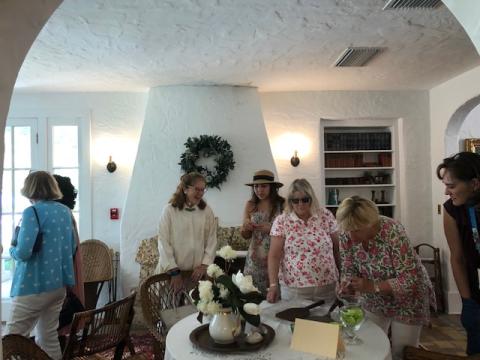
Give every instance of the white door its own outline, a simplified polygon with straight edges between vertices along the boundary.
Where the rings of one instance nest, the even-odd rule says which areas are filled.
[[[89,123],[80,118],[27,117],[29,118],[8,118],[5,133],[5,152],[2,194],[2,212],[1,216],[2,230],[2,244],[4,251],[2,255],[1,272],[2,320],[7,320],[10,309],[10,299],[9,295],[14,264],[8,252],[15,226],[19,223],[23,210],[31,204],[20,192],[25,178],[31,170],[46,170],[52,173],[70,177],[72,183],[78,191],[77,203],[73,212],[79,226],[80,237],[86,238],[91,236],[91,227],[89,165]]]

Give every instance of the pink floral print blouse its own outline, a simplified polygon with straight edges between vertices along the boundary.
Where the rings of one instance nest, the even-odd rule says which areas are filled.
[[[393,295],[383,295],[368,293],[364,295],[365,301],[364,306],[366,310],[400,322],[412,325],[428,324],[430,315],[429,305],[435,306],[435,299],[431,283],[426,271],[414,249],[410,244],[404,228],[401,224],[390,218],[380,216],[380,230],[374,239],[369,245],[368,252],[364,249],[361,243],[355,244],[349,237],[348,233],[342,232],[339,239],[341,266],[341,282],[348,281],[353,277],[361,277],[378,282],[383,281],[388,281],[393,291]]]
[[[279,280],[280,284],[290,287],[299,288],[323,286],[334,283],[338,280],[338,271],[335,262],[333,247],[333,243],[330,235],[337,231],[337,223],[332,213],[325,209],[320,209],[319,213],[312,215],[306,223],[298,217],[294,212],[281,214],[275,220],[272,226],[270,236],[279,236],[285,238],[284,247],[284,253],[279,272]]]

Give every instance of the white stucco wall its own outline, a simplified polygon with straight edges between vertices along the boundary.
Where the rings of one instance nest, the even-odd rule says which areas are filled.
[[[18,72],[31,45],[44,25],[55,10],[63,0],[47,0],[32,2],[28,0],[4,0],[0,2],[0,22],[1,26],[0,39],[0,137],[0,164],[3,164],[4,154],[4,133],[6,120],[11,97]],[[0,312],[2,315],[2,319],[6,318],[8,310],[3,310],[4,306],[0,304]],[[0,171],[0,189],[2,183],[3,165]],[[0,359],[2,356],[2,346],[0,343]]]
[[[124,210],[125,201],[144,118],[144,114],[148,93],[39,93],[27,94],[15,92],[12,99],[9,115],[18,117],[27,116],[33,116],[61,118],[70,118],[78,116],[91,123],[90,153],[91,157],[91,211],[92,219],[90,232],[92,237],[103,241],[113,248],[119,251],[120,235],[120,225]],[[113,173],[108,173],[105,167],[110,153],[117,165],[117,171]],[[113,207],[120,208],[120,221],[110,220],[108,210]],[[82,241],[90,237],[87,232],[80,237]]]
[[[140,241],[157,233],[157,225],[162,210],[175,190],[181,174],[179,163],[181,153],[185,151],[184,143],[189,136],[210,135],[218,135],[229,142],[234,153],[235,169],[230,172],[226,183],[221,185],[221,190],[209,189],[205,196],[206,201],[212,208],[222,225],[237,225],[241,223],[244,204],[250,195],[250,188],[243,184],[250,181],[255,170],[262,168],[275,170],[256,89],[245,87],[213,86],[173,86],[154,88],[150,90],[145,119],[126,204],[122,225],[121,258],[124,290],[128,290],[138,285],[139,267],[134,258]]]
[[[403,142],[400,146],[400,160],[403,170],[400,185],[404,184],[406,197],[401,199],[403,210],[403,221],[413,243],[432,242],[431,225],[432,212],[430,195],[431,179],[429,152],[429,108],[428,91],[397,92],[305,92],[261,93],[262,108],[269,137],[271,143],[285,132],[296,132],[304,134],[312,145],[310,155],[302,158],[302,162],[298,168],[291,167],[288,160],[275,159],[280,178],[288,183],[298,177],[306,177],[318,192],[321,187],[320,167],[319,118],[336,119],[369,118],[403,118]]]
[[[476,48],[478,53],[480,54],[480,3],[478,0],[464,0],[460,1],[456,0],[441,0],[449,9],[461,24],[464,28],[467,33],[474,44]]]
[[[479,100],[469,101],[480,95],[480,67],[477,67],[430,90],[430,134],[431,142],[430,146],[431,168],[432,175],[444,157],[460,150],[458,132],[461,128],[461,120],[478,104]],[[442,249],[443,268],[445,276],[445,284],[449,306],[449,313],[459,313],[461,308],[460,300],[456,286],[454,282],[449,263],[449,251],[443,231],[442,215],[435,212],[432,220],[434,244]],[[444,189],[440,181],[433,174],[432,183],[432,208],[435,209],[447,199],[444,193]],[[454,117],[451,125],[449,121]]]

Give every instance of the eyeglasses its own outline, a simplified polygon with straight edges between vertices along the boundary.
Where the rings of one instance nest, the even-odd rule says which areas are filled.
[[[293,204],[299,204],[301,202],[305,204],[310,203],[311,199],[310,197],[305,197],[301,198],[292,198],[291,201]]]
[[[193,189],[195,192],[200,193],[205,193],[207,192],[207,188],[199,188],[191,186],[188,186],[188,188]]]

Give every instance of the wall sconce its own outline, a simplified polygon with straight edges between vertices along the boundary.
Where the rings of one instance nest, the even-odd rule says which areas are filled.
[[[108,171],[108,172],[112,173],[116,171],[117,167],[116,163],[113,161],[112,160],[112,156],[109,156],[109,161],[106,167]]]
[[[293,167],[297,167],[299,165],[300,161],[300,159],[299,159],[297,150],[294,151],[294,155],[290,160],[290,162]]]

